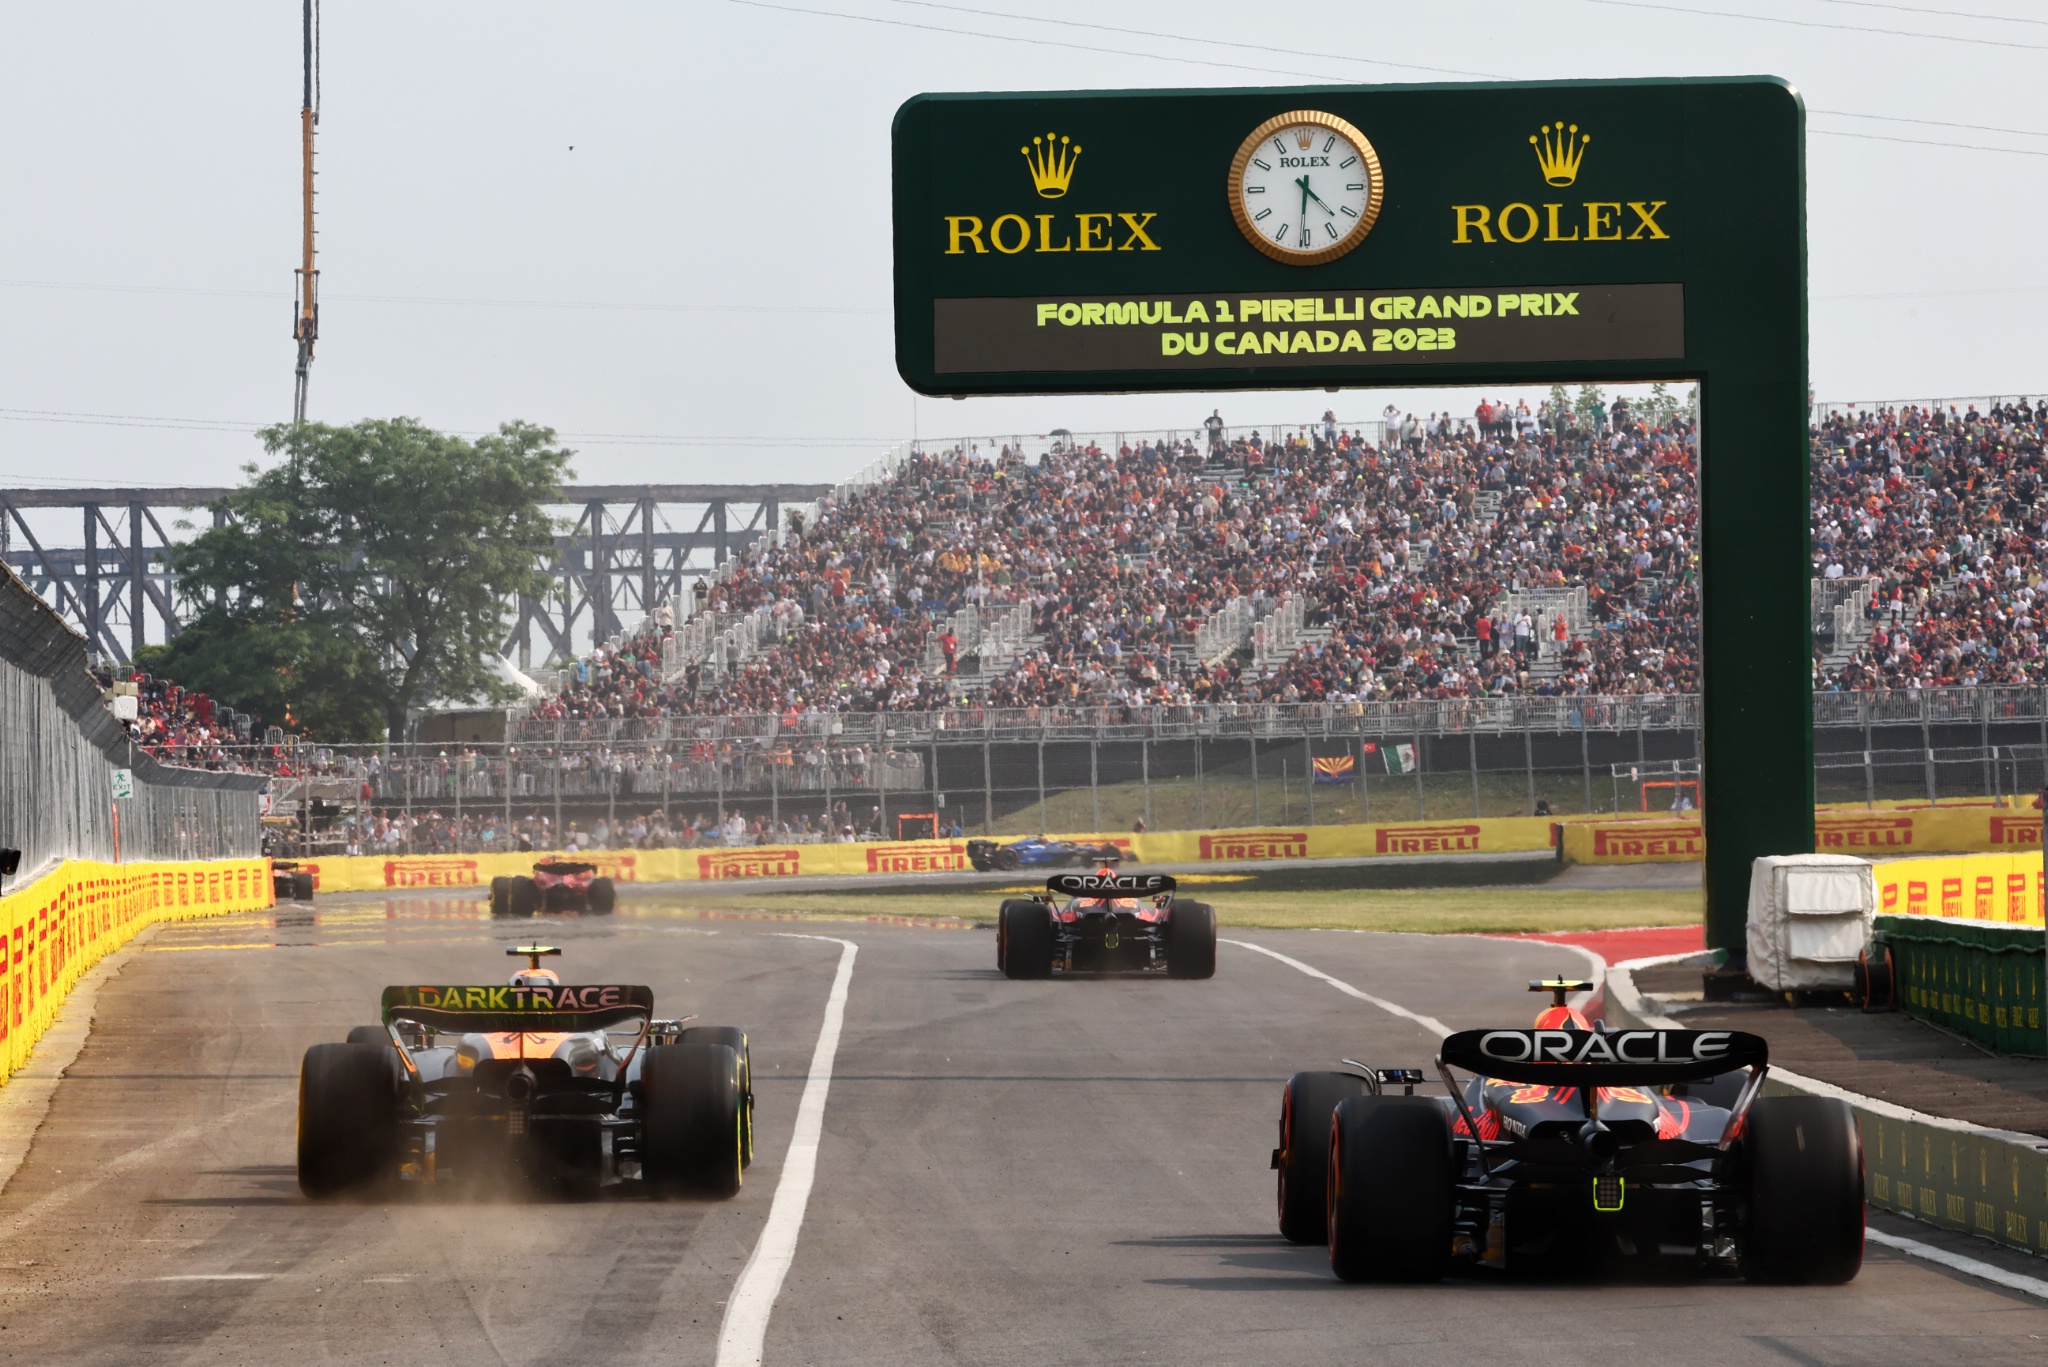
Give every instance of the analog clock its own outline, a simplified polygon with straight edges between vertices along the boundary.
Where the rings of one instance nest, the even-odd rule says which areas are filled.
[[[1315,265],[1339,258],[1355,248],[1368,234],[1383,204],[1383,181],[1379,160],[1369,141],[1349,122],[1327,113],[1303,110],[1279,114],[1254,129],[1239,149],[1229,171],[1228,190],[1233,217],[1249,241],[1270,257],[1294,265]]]

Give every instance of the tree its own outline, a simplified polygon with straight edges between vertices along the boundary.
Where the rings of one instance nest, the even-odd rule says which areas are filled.
[[[401,737],[409,710],[436,699],[506,699],[507,691],[485,662],[503,640],[507,599],[546,590],[540,562],[551,549],[554,528],[540,504],[557,496],[571,453],[554,446],[553,430],[514,422],[474,442],[438,433],[409,418],[334,427],[320,424],[270,427],[259,435],[276,465],[246,467],[248,482],[216,505],[226,518],[173,553],[183,595],[197,616],[150,664],[235,707],[330,741],[375,740],[379,730]]]

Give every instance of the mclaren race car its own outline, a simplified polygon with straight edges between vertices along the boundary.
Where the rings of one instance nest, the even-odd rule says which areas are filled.
[[[598,915],[612,912],[617,898],[613,879],[597,875],[597,866],[588,862],[564,861],[544,861],[534,864],[532,876],[515,875],[493,877],[490,887],[490,906],[493,917],[528,917],[542,910],[553,912],[587,911]]]
[[[1003,844],[993,840],[979,839],[966,841],[966,852],[971,866],[978,872],[1013,871],[1022,868],[1088,867],[1121,863],[1129,856],[1113,842],[1091,843],[1049,839],[1039,835]]]
[[[736,1027],[696,1026],[655,1018],[651,989],[635,985],[566,985],[540,962],[560,949],[530,944],[506,951],[529,961],[506,985],[386,987],[380,1024],[353,1028],[345,1043],[314,1044],[305,1054],[300,1076],[296,1170],[301,1190],[315,1199],[404,1186],[513,1184],[546,1194],[587,1196],[630,1182],[659,1197],[685,1192],[724,1198],[736,1194],[752,1152],[752,1093],[747,1035]]]
[[[1326,1244],[1335,1275],[1346,1281],[1433,1281],[1457,1266],[1509,1269],[1659,1263],[1704,1273],[1738,1273],[1753,1282],[1840,1284],[1858,1275],[1864,1243],[1864,1157],[1854,1114],[1841,1100],[1809,1096],[1759,1097],[1769,1055],[1765,1039],[1738,1031],[1606,1030],[1566,1004],[1566,995],[1592,985],[1560,979],[1529,984],[1555,996],[1532,1029],[1467,1030],[1446,1037],[1436,1062],[1447,1096],[1416,1096],[1421,1069],[1374,1068],[1346,1059],[1355,1072],[1299,1072],[1285,1084],[1277,1150],[1279,1229],[1289,1241]]]
[[[1048,880],[1046,894],[1003,901],[997,927],[997,968],[1009,978],[1047,978],[1057,969],[1067,972],[1139,971],[1183,978],[1210,978],[1215,972],[1217,934],[1214,910],[1209,905],[1174,897],[1175,880],[1165,875],[1119,875],[1107,867],[1096,873],[1057,875]]]

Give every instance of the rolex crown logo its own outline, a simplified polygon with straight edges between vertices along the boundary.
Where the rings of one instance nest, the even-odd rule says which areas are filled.
[[[1313,138],[1313,129],[1303,126],[1295,131],[1295,139],[1300,150],[1307,151],[1311,145]]]
[[[1033,136],[1031,146],[1020,148],[1028,163],[1035,189],[1043,198],[1060,198],[1067,192],[1079,157],[1083,149],[1068,137],[1049,132],[1042,137]]]
[[[1528,140],[1536,150],[1541,170],[1547,183],[1552,186],[1570,186],[1574,181],[1591,135],[1580,135],[1578,124],[1567,125],[1560,121],[1551,127],[1540,129],[1538,135],[1532,135]]]

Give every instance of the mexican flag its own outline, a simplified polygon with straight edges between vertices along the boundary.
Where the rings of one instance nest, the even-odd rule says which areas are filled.
[[[1411,742],[1381,746],[1388,773],[1396,775],[1412,773],[1417,765],[1416,746]]]

